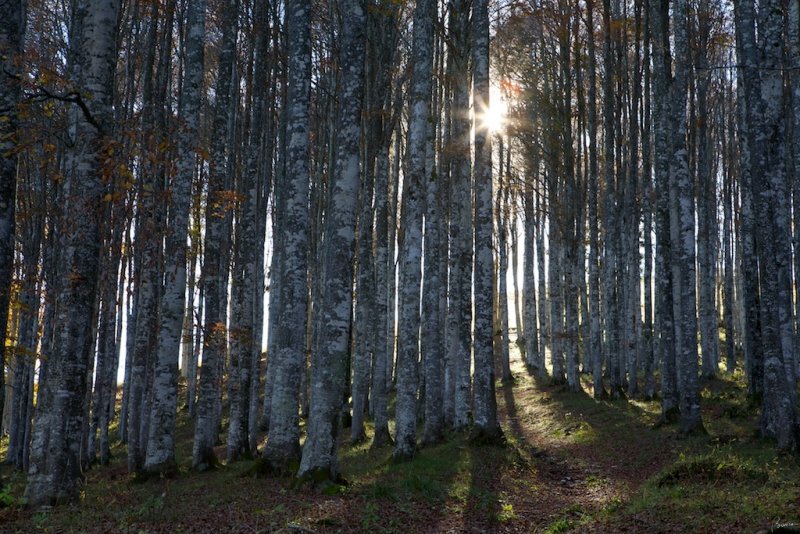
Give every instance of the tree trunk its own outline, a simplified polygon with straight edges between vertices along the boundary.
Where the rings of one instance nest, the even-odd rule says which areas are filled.
[[[474,128],[475,158],[474,167],[475,202],[475,264],[474,281],[475,309],[474,332],[474,406],[475,426],[472,438],[493,443],[503,441],[503,435],[497,416],[493,358],[492,305],[493,238],[491,141],[487,124],[476,121]],[[488,0],[473,0],[472,11],[473,106],[478,117],[482,110],[488,110],[490,105],[489,30]]]
[[[523,279],[523,293],[524,297],[523,306],[526,350],[525,348],[525,362],[530,372],[535,375],[539,375],[544,364],[543,349],[539,344],[539,328],[537,322],[537,304],[535,271],[536,267],[536,261],[534,255],[536,234],[536,224],[534,192],[534,186],[531,182],[532,178],[528,177],[525,183],[525,191],[523,199],[524,213],[524,241],[523,252],[524,256]]]
[[[448,330],[451,337],[450,356],[453,365],[454,411],[453,428],[462,431],[470,424],[470,406],[471,392],[470,369],[471,365],[472,283],[473,241],[471,233],[472,224],[471,175],[469,136],[470,126],[468,118],[470,82],[468,72],[469,50],[468,32],[469,2],[464,0],[454,0],[450,5],[449,33],[452,37],[449,58],[453,62],[452,73],[453,92],[452,103],[451,165],[450,248],[450,263],[448,315]]]
[[[316,482],[322,476],[334,482],[339,477],[337,461],[339,418],[346,375],[351,324],[353,259],[355,239],[356,213],[360,174],[359,162],[360,156],[361,120],[364,89],[364,67],[366,11],[361,0],[346,0],[342,8],[341,49],[342,56],[340,62],[342,73],[336,140],[336,159],[330,187],[330,199],[325,224],[327,228],[321,270],[323,281],[319,312],[321,318],[317,351],[312,354],[311,399],[308,432],[297,478],[313,478]]]
[[[653,242],[655,195],[652,176],[654,168],[652,161],[653,156],[651,148],[652,140],[652,116],[651,112],[652,92],[652,68],[649,68],[651,55],[650,50],[652,27],[652,13],[648,6],[644,13],[645,18],[644,29],[644,94],[642,130],[642,166],[643,170],[642,193],[643,234],[644,240],[644,277],[643,281],[644,295],[643,308],[644,312],[642,348],[641,357],[643,363],[644,379],[643,396],[647,399],[654,399],[656,392],[656,388],[654,372],[655,368],[653,290]]]
[[[373,345],[372,389],[370,398],[374,421],[373,447],[379,447],[391,443],[388,425],[388,399],[387,368],[391,368],[391,350],[394,333],[393,323],[389,324],[389,294],[390,258],[394,256],[389,251],[389,195],[390,149],[393,131],[402,107],[402,91],[398,90],[393,94],[386,86],[390,84],[390,70],[394,60],[399,34],[398,28],[399,6],[393,2],[388,2],[390,10],[377,15],[367,14],[376,18],[374,31],[379,51],[372,67],[377,70],[373,81],[375,94],[374,105],[382,107],[380,140],[376,140],[377,149],[375,167],[374,200],[375,223],[374,230],[374,280],[375,294],[373,300],[372,331],[376,341]]]
[[[80,136],[68,154],[65,190],[69,225],[62,228],[63,274],[70,282],[61,284],[58,297],[59,308],[54,329],[58,334],[55,352],[49,356],[46,388],[38,394],[45,398],[36,415],[31,450],[31,463],[26,490],[27,503],[34,507],[50,505],[77,498],[81,477],[81,441],[85,417],[86,377],[92,354],[92,321],[98,273],[100,222],[97,217],[102,201],[102,151],[110,123],[115,58],[116,28],[119,4],[117,0],[105,1],[87,0],[77,5],[86,13],[79,41],[80,86],[91,98],[86,103],[97,126],[89,124],[85,116],[80,116],[76,129]]]
[[[508,242],[510,205],[508,175],[504,175],[504,145],[502,136],[499,136],[499,143],[498,158],[500,162],[500,170],[498,178],[498,190],[495,196],[495,208],[497,251],[498,259],[497,284],[499,335],[497,339],[499,346],[495,346],[500,355],[501,377],[503,383],[510,383],[512,379],[510,364],[509,327],[509,312],[507,279],[509,268],[509,246]],[[493,134],[487,130],[487,137]]]
[[[783,4],[774,0],[765,0],[759,5],[758,18],[760,84],[756,140],[756,150],[751,154],[758,159],[751,183],[756,210],[757,247],[761,280],[761,319],[764,360],[763,404],[759,431],[761,435],[775,440],[779,449],[795,450],[800,440],[797,409],[791,302],[791,248],[790,233],[791,221],[786,172],[784,99],[783,48],[784,19]]]
[[[604,268],[603,277],[604,314],[606,333],[605,351],[610,379],[610,392],[613,399],[622,396],[622,381],[620,364],[622,345],[619,312],[622,308],[619,292],[619,271],[620,261],[617,192],[618,185],[615,170],[615,139],[617,134],[614,107],[615,99],[613,81],[617,69],[612,54],[613,42],[618,36],[617,22],[612,20],[610,0],[604,0],[603,19],[604,35],[604,59],[606,71],[603,81],[603,107],[605,138],[605,183],[606,187],[603,214],[603,226],[605,246],[603,264]]]
[[[420,319],[419,315],[422,259],[422,219],[425,203],[423,193],[426,182],[426,144],[428,140],[427,124],[430,119],[431,80],[433,61],[433,22],[436,15],[435,4],[432,0],[419,0],[415,8],[412,52],[413,70],[410,91],[410,114],[408,130],[408,164],[405,184],[403,190],[403,208],[401,217],[400,262],[400,276],[399,331],[397,365],[396,430],[394,460],[410,460],[416,452],[416,424]]]
[[[676,318],[680,325],[679,357],[680,397],[681,418],[679,430],[681,434],[691,434],[704,432],[700,411],[700,402],[697,333],[695,223],[694,190],[689,168],[686,141],[686,105],[690,72],[690,61],[688,27],[689,8],[686,0],[677,0],[673,8],[674,39],[676,52],[672,90],[672,100],[671,115],[676,124],[672,138],[672,159],[670,165],[670,181],[677,190],[677,220],[671,223],[678,228],[677,235],[673,234],[673,272],[679,277],[674,280],[680,300],[680,316]]]
[[[589,75],[588,105],[589,147],[589,205],[588,210],[589,224],[589,353],[583,356],[592,361],[592,381],[594,398],[598,399],[606,395],[603,386],[603,359],[602,332],[600,328],[600,270],[599,266],[600,256],[600,227],[597,209],[599,197],[597,184],[600,173],[597,162],[597,56],[594,31],[594,0],[589,0],[586,4],[586,26],[588,33],[588,42],[587,47]]]
[[[438,90],[433,93],[436,97],[430,109],[430,119],[427,124],[427,134],[428,138],[426,142],[427,162],[425,181],[424,262],[425,268],[422,292],[421,358],[423,363],[424,393],[424,434],[423,439],[425,444],[433,444],[444,440],[444,417],[443,406],[444,384],[444,324],[442,320],[445,310],[440,307],[443,288],[446,288],[446,273],[442,269],[441,255],[445,245],[446,227],[443,220],[442,211],[443,206],[441,194],[442,178],[434,167],[435,135],[438,122]],[[435,4],[431,16],[436,17],[437,10]]]
[[[697,174],[696,178],[698,222],[697,241],[698,279],[698,308],[702,361],[702,375],[708,379],[717,375],[719,362],[719,342],[716,297],[716,269],[718,233],[716,224],[717,216],[716,181],[712,160],[713,156],[710,133],[711,117],[709,111],[709,86],[711,82],[711,75],[708,66],[709,45],[708,40],[712,30],[709,19],[711,15],[707,8],[698,10],[697,16],[698,22],[695,48],[697,65],[696,78],[696,123],[697,151],[696,160]]]
[[[309,103],[311,58],[310,7],[301,0],[293,0],[287,4],[288,86],[286,121],[285,176],[278,206],[283,211],[278,222],[283,243],[279,258],[278,308],[270,308],[270,314],[276,314],[275,348],[269,355],[269,365],[274,367],[269,418],[269,439],[264,454],[273,467],[282,471],[292,468],[300,458],[298,405],[300,394],[300,384],[305,360],[308,287],[307,283],[309,224],[308,202],[309,198]]]
[[[225,197],[227,177],[233,164],[228,141],[230,133],[229,108],[231,104],[231,88],[233,80],[239,0],[229,0],[224,7],[222,45],[219,60],[219,73],[215,90],[217,100],[214,112],[214,134],[211,152],[211,167],[208,179],[208,199],[205,211],[206,227],[203,273],[205,301],[204,347],[200,372],[196,422],[192,458],[192,468],[201,471],[215,466],[218,462],[213,449],[217,441],[219,428],[219,407],[222,377],[221,370],[225,359],[227,339],[226,325],[227,263],[223,262],[223,243],[226,239],[227,231],[228,203]]]
[[[181,98],[183,106],[181,117],[183,122],[178,141],[178,155],[177,170],[171,187],[170,227],[166,237],[164,294],[161,301],[156,363],[147,448],[144,469],[151,473],[168,473],[176,470],[175,453],[175,422],[177,403],[178,357],[184,320],[187,267],[187,240],[192,187],[198,141],[198,126],[203,87],[205,20],[206,0],[201,0],[188,4],[185,70]]]
[[[764,357],[760,319],[761,309],[759,290],[759,267],[756,247],[754,201],[752,180],[763,171],[759,168],[756,134],[759,127],[757,114],[746,102],[757,102],[759,87],[758,53],[756,47],[754,5],[746,1],[735,1],[734,13],[737,59],[745,67],[737,70],[737,80],[738,130],[740,134],[739,164],[741,171],[741,225],[743,292],[745,322],[744,335],[745,361],[748,379],[748,392],[753,399],[760,400],[763,394],[764,378]]]
[[[137,298],[137,326],[135,334],[128,414],[128,471],[138,473],[144,468],[147,442],[146,427],[150,428],[148,418],[150,370],[157,351],[159,302],[161,290],[162,230],[159,219],[161,194],[161,184],[157,177],[158,171],[158,158],[147,159],[141,158],[142,170],[139,177],[137,230],[135,241],[135,253],[139,256],[141,268]],[[148,25],[143,78],[143,110],[141,114],[142,148],[148,151],[154,148],[154,139],[157,135],[155,121],[155,69],[160,13],[159,6],[153,5],[148,12]]]
[[[4,411],[5,394],[4,371],[6,364],[6,338],[13,271],[15,236],[15,219],[17,158],[15,149],[16,143],[17,114],[16,107],[20,98],[21,86],[13,76],[17,70],[14,65],[17,55],[22,53],[26,20],[26,0],[11,0],[0,5],[0,48],[3,52],[0,64],[4,73],[0,79],[0,108],[2,112],[0,123],[0,154],[4,154],[0,162],[0,419]],[[3,424],[0,420],[0,431]]]
[[[661,402],[662,410],[661,421],[665,423],[674,421],[679,410],[677,384],[675,333],[673,308],[672,255],[670,234],[669,185],[669,162],[668,143],[670,138],[669,103],[669,87],[671,83],[671,60],[668,36],[668,4],[663,0],[651,2],[650,8],[653,48],[653,95],[654,181],[656,185],[655,227],[656,235],[655,280],[656,325],[655,334],[658,343],[661,366]]]

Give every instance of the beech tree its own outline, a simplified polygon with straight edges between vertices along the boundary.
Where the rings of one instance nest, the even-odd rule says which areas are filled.
[[[433,62],[433,23],[435,16],[435,3],[430,0],[422,0],[416,3],[414,14],[414,30],[412,50],[413,64],[410,103],[408,162],[403,191],[403,203],[401,219],[402,239],[400,239],[399,266],[400,271],[398,333],[396,430],[394,459],[405,460],[412,458],[416,451],[417,443],[416,433],[420,315],[420,288],[422,281],[422,217],[424,210],[424,196],[427,126],[430,117],[431,73]]]
[[[79,73],[78,83],[81,90],[92,97],[75,117],[75,143],[69,155],[64,187],[71,217],[63,222],[60,246],[63,250],[60,271],[65,279],[59,285],[58,296],[59,308],[52,328],[58,335],[58,341],[49,357],[45,389],[39,391],[38,408],[34,422],[26,496],[31,505],[50,505],[73,499],[77,496],[82,475],[81,438],[85,417],[86,375],[92,352],[92,312],[97,284],[100,221],[97,216],[103,193],[102,180],[105,148],[112,130],[111,94],[113,89],[117,20],[119,1],[102,2],[88,0],[76,3],[72,21],[71,36],[75,45],[73,72]]]
[[[0,102],[0,150],[4,154],[0,168],[0,259],[0,318],[0,414],[4,412],[5,398],[6,333],[11,291],[15,236],[14,232],[17,162],[15,135],[17,124],[16,108],[19,103],[21,92],[19,80],[12,75],[16,72],[15,62],[22,51],[25,26],[25,1],[5,2],[0,8],[0,15],[3,21],[0,25],[0,51],[4,76],[0,82],[2,94]]]
[[[475,305],[474,344],[474,409],[476,438],[497,441],[503,437],[497,417],[492,343],[493,339],[491,317],[493,254],[492,193],[491,140],[488,134],[488,125],[484,122],[475,124],[475,156],[474,173],[475,195],[475,264],[474,283]],[[486,110],[490,107],[489,68],[489,29],[488,2],[484,0],[473,0],[472,15],[474,108],[479,115],[481,109]]]
[[[226,195],[233,164],[229,141],[233,108],[231,102],[238,16],[238,0],[230,0],[224,7],[222,45],[220,52],[213,123],[215,133],[211,148],[211,167],[208,178],[208,197],[205,216],[206,226],[203,274],[205,297],[205,311],[203,361],[200,374],[198,398],[198,414],[196,422],[192,464],[194,469],[203,470],[213,466],[218,460],[213,450],[217,437],[221,414],[220,398],[221,392],[221,371],[226,358],[227,340],[227,273],[228,267],[222,247],[229,229],[226,222],[229,205]]]
[[[275,467],[283,469],[300,459],[299,426],[299,404],[301,375],[304,371],[306,336],[307,303],[309,168],[309,100],[311,68],[310,6],[298,0],[287,4],[288,74],[288,88],[286,120],[286,166],[277,207],[286,213],[280,214],[277,225],[283,237],[279,266],[278,301],[280,307],[271,312],[277,317],[274,352],[269,352],[275,374],[269,418],[269,436],[264,455]]]
[[[198,127],[203,81],[204,54],[203,45],[205,31],[206,1],[201,0],[188,5],[186,51],[182,89],[182,111],[183,129],[179,135],[179,156],[176,175],[171,185],[170,198],[170,230],[165,239],[165,292],[161,299],[157,358],[155,371],[147,450],[144,467],[149,472],[167,472],[176,469],[174,445],[174,434],[177,399],[178,350],[183,332],[187,270],[187,242],[191,193],[198,143]]]
[[[361,0],[348,0],[341,5],[341,65],[342,73],[336,139],[336,153],[327,209],[322,270],[323,284],[319,303],[320,329],[317,333],[319,346],[312,358],[310,424],[297,477],[303,478],[324,475],[335,481],[338,477],[337,456],[338,419],[340,414],[341,393],[344,388],[352,305],[353,252],[355,241],[357,197],[359,188],[361,116],[364,91],[364,67],[366,11]]]

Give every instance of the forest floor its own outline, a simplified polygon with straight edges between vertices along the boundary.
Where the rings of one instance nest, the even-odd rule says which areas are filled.
[[[321,493],[309,487],[293,489],[288,479],[250,477],[254,461],[238,462],[207,473],[189,472],[193,426],[182,411],[178,429],[180,476],[137,484],[126,471],[124,445],[115,445],[112,465],[89,470],[81,502],[45,512],[26,510],[20,501],[25,479],[5,465],[2,469],[3,480],[10,483],[0,494],[0,532],[128,532],[132,533],[247,532],[545,532],[709,532],[744,533],[763,532],[780,525],[800,525],[800,462],[796,456],[776,454],[771,444],[754,438],[758,412],[747,404],[742,375],[708,380],[703,385],[703,414],[708,436],[679,439],[674,427],[652,429],[659,415],[659,403],[634,400],[596,401],[586,393],[577,394],[531,380],[516,356],[513,385],[498,385],[497,398],[507,445],[503,447],[472,447],[464,435],[449,435],[447,443],[422,449],[412,463],[395,464],[390,461],[391,447],[371,451],[369,445],[341,445],[341,469],[349,484]],[[587,377],[583,389],[592,391]]]

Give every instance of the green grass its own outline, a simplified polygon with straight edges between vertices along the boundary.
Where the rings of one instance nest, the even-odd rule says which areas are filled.
[[[675,427],[653,428],[660,414],[659,402],[637,400],[597,401],[586,393],[572,394],[559,387],[535,383],[516,367],[514,387],[498,387],[498,400],[507,441],[504,447],[471,447],[467,434],[451,433],[443,444],[421,448],[412,462],[393,463],[391,447],[372,449],[369,442],[350,445],[345,430],[340,447],[340,468],[349,485],[336,485],[323,492],[307,486],[296,488],[286,478],[252,477],[258,461],[241,461],[200,475],[189,470],[194,426],[184,411],[178,413],[177,454],[180,470],[177,478],[135,483],[125,469],[126,449],[115,440],[111,465],[89,470],[80,502],[43,513],[23,509],[24,476],[2,465],[4,487],[0,488],[0,532],[169,532],[218,530],[281,531],[292,526],[318,532],[432,532],[472,530],[522,532],[644,531],[665,532],[751,532],[777,524],[800,523],[800,464],[797,456],[776,453],[771,443],[754,438],[759,410],[748,401],[742,373],[703,382],[702,398],[704,422],[710,435],[679,439]],[[0,455],[4,455],[5,442],[0,440]]]

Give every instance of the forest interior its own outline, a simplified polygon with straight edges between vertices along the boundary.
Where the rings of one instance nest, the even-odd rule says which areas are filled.
[[[759,533],[800,531],[800,0],[420,0],[0,0],[0,532],[543,532],[704,532]]]

